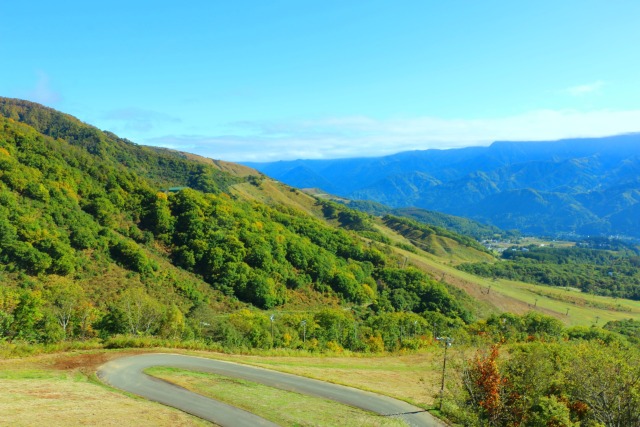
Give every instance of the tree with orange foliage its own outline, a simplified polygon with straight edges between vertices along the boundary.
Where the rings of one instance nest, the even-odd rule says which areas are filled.
[[[500,372],[497,360],[499,356],[500,344],[494,344],[488,354],[477,353],[464,370],[463,375],[463,382],[471,403],[482,420],[491,426],[520,426],[520,418],[515,404],[518,400],[518,395],[510,390],[508,379]]]

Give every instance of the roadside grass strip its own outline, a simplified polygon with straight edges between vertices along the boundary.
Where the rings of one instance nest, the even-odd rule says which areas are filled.
[[[374,426],[386,427],[407,426],[402,420],[378,415],[329,400],[278,389],[242,379],[231,378],[215,374],[197,372],[165,367],[155,367],[144,370],[144,372],[155,377],[165,380],[197,393],[243,409],[280,425],[289,426],[333,426],[347,427]]]

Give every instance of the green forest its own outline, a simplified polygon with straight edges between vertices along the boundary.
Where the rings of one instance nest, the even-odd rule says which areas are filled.
[[[30,103],[5,100],[0,105],[3,116],[0,131],[0,233],[3,289],[0,302],[1,336],[7,341],[52,342],[76,338],[107,337],[122,334],[220,339],[220,329],[208,336],[202,325],[214,323],[207,318],[241,309],[272,309],[307,299],[353,308],[343,323],[351,319],[374,325],[382,314],[400,312],[411,322],[416,315],[433,312],[448,322],[469,322],[473,317],[443,284],[412,268],[399,269],[387,245],[366,241],[350,229],[362,214],[345,209],[332,215],[344,222],[347,229],[336,228],[293,208],[239,199],[225,191],[234,184],[245,181],[260,186],[260,176],[239,177],[168,151],[159,151],[139,146],[100,131],[63,114]],[[324,304],[308,307],[310,333],[314,335],[313,320]],[[247,340],[243,345],[265,345],[259,340]],[[375,336],[372,326],[359,334]],[[171,187],[183,187],[179,192],[165,191]]]

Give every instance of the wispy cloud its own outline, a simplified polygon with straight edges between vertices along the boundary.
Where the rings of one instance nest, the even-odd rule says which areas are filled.
[[[573,96],[580,96],[599,91],[605,84],[603,81],[596,81],[591,83],[580,85],[570,87],[565,89],[565,92]]]
[[[279,122],[250,122],[234,123],[236,132],[223,135],[171,135],[149,139],[144,143],[195,153],[209,157],[233,161],[267,161],[302,158],[310,159],[355,157],[384,155],[404,151],[434,148],[443,149],[477,145],[486,145],[497,140],[551,140],[574,137],[595,137],[640,131],[640,110],[622,111],[611,111],[607,110],[586,112],[567,110],[539,110],[509,117],[476,119],[446,119],[434,117],[403,118],[379,120],[363,116],[329,118],[318,120]]]
[[[121,109],[113,110],[104,114],[103,119],[121,123],[124,129],[140,132],[146,132],[152,130],[157,124],[176,123],[181,121],[179,118],[163,113],[155,111],[136,108],[125,108]]]
[[[58,92],[53,89],[48,74],[43,71],[37,71],[37,79],[35,87],[27,93],[27,98],[31,100],[42,104],[51,105],[55,104],[61,101],[62,97]]]

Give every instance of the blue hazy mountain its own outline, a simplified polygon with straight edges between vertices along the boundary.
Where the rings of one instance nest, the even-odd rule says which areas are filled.
[[[489,146],[442,150],[433,149],[404,152],[383,157],[328,160],[302,160],[246,164],[272,177],[299,188],[317,187],[336,195],[353,199],[372,200],[395,208],[416,207],[466,217],[506,229],[518,229],[525,233],[542,234],[619,234],[640,237],[640,133],[607,137],[525,142],[498,141]]]

